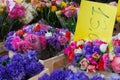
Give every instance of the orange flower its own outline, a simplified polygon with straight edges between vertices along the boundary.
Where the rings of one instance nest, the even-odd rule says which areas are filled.
[[[52,6],[51,9],[52,12],[54,12],[58,9],[57,8],[56,6]]]
[[[18,30],[16,33],[16,35],[18,35],[22,36],[24,33],[24,31],[22,30]]]

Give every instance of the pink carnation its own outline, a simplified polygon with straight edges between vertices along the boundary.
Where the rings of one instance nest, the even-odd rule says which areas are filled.
[[[16,18],[21,17],[25,15],[25,10],[23,6],[22,5],[15,2],[13,2],[7,1],[7,5],[8,17],[11,18]],[[13,6],[13,8],[10,7]],[[12,5],[15,4],[14,6]]]
[[[113,70],[117,73],[120,73],[120,57],[116,56],[115,56],[112,61],[112,66]]]
[[[40,43],[39,36],[33,34],[29,34],[29,35],[25,37],[25,41],[29,43],[28,44],[33,48],[31,49],[40,50],[41,46]]]
[[[30,45],[27,41],[23,41],[23,40],[19,42],[18,45],[18,51],[21,51],[26,52],[30,49],[31,49]]]
[[[11,43],[12,43],[14,49],[17,50],[19,49],[19,43],[21,40],[19,36],[15,36],[17,37],[14,37]]]

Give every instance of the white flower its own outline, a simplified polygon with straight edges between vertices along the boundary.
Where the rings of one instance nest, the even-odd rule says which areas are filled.
[[[52,35],[52,33],[50,32],[48,32],[44,35],[47,37],[53,36]]]
[[[104,52],[102,53],[106,52],[108,45],[109,44],[101,44],[100,47],[101,52]]]
[[[82,53],[82,49],[78,48],[80,49],[75,49],[74,51],[75,55],[77,53],[80,53],[78,54]]]
[[[79,40],[78,42],[77,40],[77,46],[84,44],[84,41],[83,40]]]

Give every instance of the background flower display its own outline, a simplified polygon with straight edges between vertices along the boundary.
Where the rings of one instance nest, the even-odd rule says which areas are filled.
[[[9,32],[13,30],[18,30],[16,29],[22,28],[20,27],[24,24],[23,23],[19,21],[19,18],[25,15],[25,10],[23,6],[22,5],[15,2],[13,2],[7,1],[5,6],[5,3],[1,3],[0,6],[1,6],[1,10],[2,10],[0,14],[0,41],[3,41],[6,37],[8,33]],[[11,6],[12,4],[12,8]]]
[[[39,56],[42,60],[43,59],[49,58],[55,56],[60,52],[69,44],[71,37],[71,33],[70,31],[66,29],[62,29],[54,28],[50,26],[40,23],[37,23],[33,25],[29,25],[25,26],[21,29],[15,32],[11,32],[7,35],[9,35],[6,41],[6,44],[5,45],[7,49],[12,51],[15,52],[20,52],[24,53],[28,51],[29,50],[34,50],[38,51]]]
[[[56,16],[57,14],[58,19],[60,22],[63,28],[69,29],[73,34],[75,31],[77,20],[77,13],[79,6],[79,5],[73,2],[71,4],[62,9],[58,11],[56,11]]]
[[[72,63],[74,65],[79,67],[81,71],[82,70],[89,72],[95,72],[97,70],[108,70],[109,65],[110,67],[108,52],[109,54],[108,48],[108,44],[106,42],[99,40],[88,41],[86,40],[80,40],[76,42],[72,42],[71,45],[70,43],[68,47],[64,49],[64,54],[67,55],[68,59],[68,61]]]
[[[34,76],[39,73],[44,69],[44,66],[39,62],[38,62],[37,58],[36,54],[37,55],[35,51],[29,51],[24,55],[23,55],[19,53],[18,53],[11,58],[10,58],[7,56],[0,57],[0,79],[3,80],[26,80],[32,77],[33,76]]]

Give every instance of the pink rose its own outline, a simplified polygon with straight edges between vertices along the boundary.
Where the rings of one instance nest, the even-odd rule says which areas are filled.
[[[120,73],[120,57],[116,56],[115,56],[112,61],[112,66],[113,70],[117,73]]]
[[[88,65],[87,70],[87,72],[95,72],[96,70],[96,66],[94,65]]]
[[[81,67],[79,67],[83,70],[86,70],[88,66],[89,62],[86,58],[83,58],[80,62]]]

